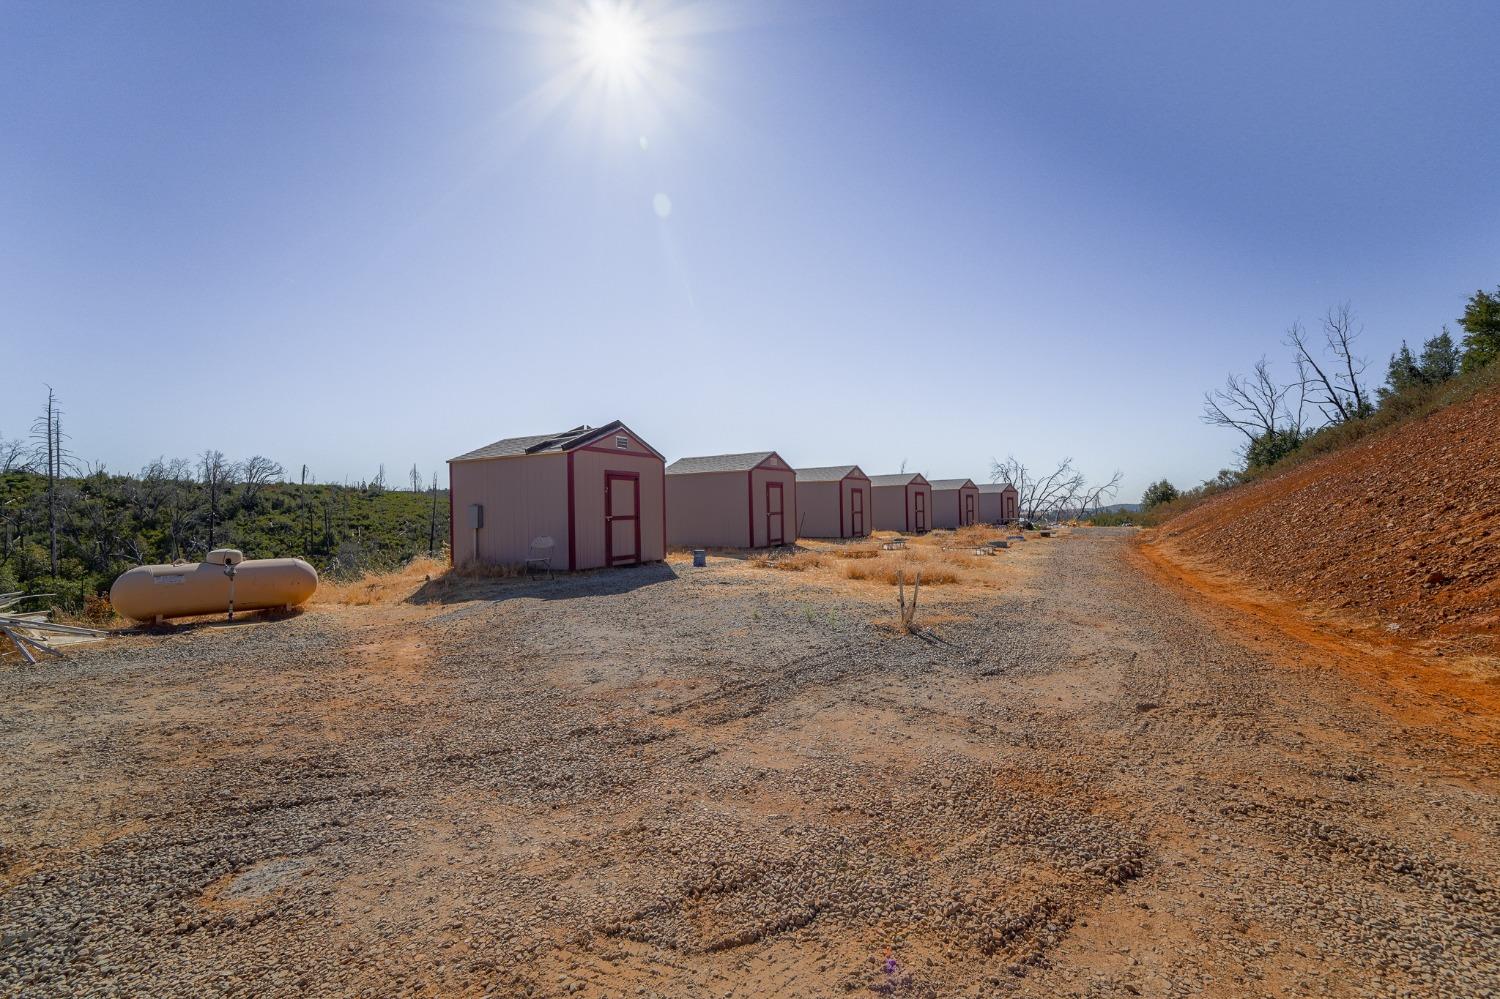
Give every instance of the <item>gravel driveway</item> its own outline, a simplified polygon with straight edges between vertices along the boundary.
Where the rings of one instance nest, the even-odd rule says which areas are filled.
[[[66,665],[0,669],[0,992],[17,995],[913,996],[1490,995],[1500,993],[1500,769],[1494,721],[1438,698],[1393,700],[1326,652],[1263,633],[1157,579],[1120,530],[1025,542],[1011,584],[990,593],[933,597],[942,622],[920,636],[896,636],[871,623],[892,611],[886,590],[827,587],[747,563],[645,567],[530,584],[496,584],[484,599],[314,610],[288,620],[193,628],[72,652]]]

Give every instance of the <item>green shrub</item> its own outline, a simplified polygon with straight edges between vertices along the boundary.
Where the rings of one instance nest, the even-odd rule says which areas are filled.
[[[1149,485],[1142,496],[1142,508],[1148,511],[1162,504],[1175,500],[1180,496],[1180,492],[1170,481],[1163,479]]]

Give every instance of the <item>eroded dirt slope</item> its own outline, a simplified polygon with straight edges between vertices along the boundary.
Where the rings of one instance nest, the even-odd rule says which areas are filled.
[[[1157,544],[1175,559],[1213,567],[1288,601],[1340,615],[1386,633],[1458,645],[1472,651],[1493,653],[1500,645],[1500,392],[1493,391],[1269,480],[1227,493],[1169,522],[1159,532]]]

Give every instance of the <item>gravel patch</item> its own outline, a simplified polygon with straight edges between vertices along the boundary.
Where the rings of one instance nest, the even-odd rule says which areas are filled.
[[[320,609],[285,620],[185,629],[77,652],[62,666],[0,669],[0,989],[24,996],[451,994],[510,996],[1479,995],[1500,993],[1500,753],[1376,704],[1315,653],[1234,633],[1220,615],[1157,584],[1131,552],[1128,532],[1091,530],[1007,554],[1036,568],[992,595],[942,597],[943,624],[899,638],[874,626],[890,601],[747,566],[653,567],[504,585],[461,603]]]

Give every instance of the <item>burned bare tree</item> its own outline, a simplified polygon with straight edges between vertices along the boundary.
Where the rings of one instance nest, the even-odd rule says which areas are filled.
[[[1103,483],[1084,486],[1077,512],[1080,517],[1088,516],[1092,510],[1096,514],[1105,500],[1114,498],[1117,494],[1123,475],[1121,471],[1116,470],[1110,479]]]
[[[1023,506],[1034,516],[1039,513],[1050,516],[1056,513],[1069,496],[1077,492],[1082,476],[1073,468],[1072,457],[1063,459],[1050,473],[1038,477],[1031,483],[1029,494],[1023,498]]]
[[[1370,399],[1360,379],[1367,367],[1367,361],[1355,353],[1355,342],[1362,333],[1362,328],[1356,328],[1352,310],[1347,302],[1330,308],[1323,319],[1324,351],[1314,351],[1304,328],[1296,321],[1288,330],[1286,345],[1292,348],[1298,372],[1298,386],[1313,405],[1317,407],[1327,423],[1344,422],[1365,416],[1371,411]]]
[[[990,481],[997,484],[1009,484],[1017,490],[1017,512],[1024,516],[1025,512],[1021,504],[1021,499],[1030,487],[1030,473],[1026,465],[1010,454],[1003,462],[992,458]]]
[[[228,486],[234,481],[237,466],[227,460],[224,454],[217,450],[205,450],[201,455],[199,461],[199,471],[208,495],[208,525],[207,550],[216,548],[216,527],[221,520],[220,511],[220,500]]]
[[[0,435],[0,474],[16,471],[26,471],[30,470],[33,458],[32,450],[23,438],[6,438]]]
[[[283,466],[273,460],[261,455],[254,455],[239,465],[239,474],[241,485],[241,497],[246,508],[253,508],[257,505],[260,494],[266,486],[281,479],[286,474]]]
[[[51,576],[57,576],[59,572],[58,524],[59,486],[65,472],[76,471],[73,455],[65,447],[66,436],[61,429],[62,411],[54,391],[49,384],[44,412],[37,418],[32,428],[34,463],[42,464],[47,482],[46,496],[49,543],[49,560]]]
[[[1276,431],[1288,422],[1286,399],[1291,387],[1280,385],[1272,376],[1268,360],[1264,356],[1257,362],[1250,376],[1228,375],[1224,387],[1205,393],[1202,419],[1205,423],[1234,429],[1245,435],[1249,443]]]
[[[1367,359],[1355,355],[1354,342],[1362,335],[1363,327],[1355,328],[1354,316],[1349,303],[1345,302],[1329,309],[1324,318],[1325,337],[1328,347],[1343,370],[1341,389],[1353,399],[1355,416],[1363,417],[1371,411],[1369,396],[1361,384],[1360,379],[1367,367]]]
[[[1071,458],[1065,458],[1049,473],[1037,475],[1012,455],[1003,461],[992,460],[990,481],[997,483],[1008,483],[1018,491],[1018,511],[1023,517],[1034,518],[1042,515],[1055,516],[1065,509],[1075,508],[1088,491],[1086,479],[1073,465]]]

